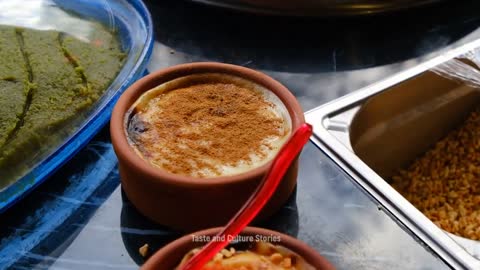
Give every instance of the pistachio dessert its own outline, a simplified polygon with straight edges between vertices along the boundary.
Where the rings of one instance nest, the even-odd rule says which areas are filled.
[[[82,120],[82,116],[102,95],[122,67],[124,55],[116,36],[99,24],[88,41],[83,41],[67,34],[55,31],[45,31],[4,26],[0,26],[0,56],[3,61],[0,65],[0,189],[6,186],[20,176],[38,161],[34,157],[40,157],[56,146],[68,136],[75,127],[76,122]]]
[[[315,268],[304,260],[301,256],[290,250],[284,247],[267,242],[260,241],[254,243],[253,247],[243,251],[236,250],[232,247],[228,249],[224,249],[216,255],[213,259],[203,266],[202,270],[261,270],[265,269],[274,270],[315,270]],[[201,249],[197,248],[186,254],[179,265],[176,269],[181,269],[181,267]]]
[[[16,41],[17,38],[16,31],[8,27],[6,28],[0,28],[0,58],[2,62],[0,66],[0,147],[4,145],[6,141],[16,128],[26,104],[29,86],[25,82],[28,78],[28,71],[21,50],[17,43],[11,41]]]

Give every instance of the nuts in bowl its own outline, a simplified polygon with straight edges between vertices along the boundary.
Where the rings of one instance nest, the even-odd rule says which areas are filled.
[[[215,257],[202,268],[202,270],[209,270],[252,269],[257,270],[261,269],[284,270],[334,270],[334,268],[327,260],[306,244],[292,237],[277,232],[255,227],[248,227],[243,230],[241,234],[233,239],[236,243],[218,253]],[[222,228],[214,228],[193,233],[180,238],[162,248],[156,253],[142,266],[141,270],[151,270],[149,269],[166,270],[181,269],[184,263],[208,241],[215,241],[214,237]]]

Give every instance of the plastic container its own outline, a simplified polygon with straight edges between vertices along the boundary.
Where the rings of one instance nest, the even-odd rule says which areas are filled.
[[[0,212],[4,211],[45,180],[68,160],[92,138],[109,120],[113,106],[121,93],[131,84],[145,74],[147,64],[151,56],[153,48],[153,28],[150,14],[143,2],[139,0],[92,1],[88,0],[63,1],[39,0],[11,1],[7,0],[0,0],[0,7],[3,11],[0,15],[0,24],[4,24],[43,30],[55,30],[73,35],[78,38],[85,38],[84,33],[89,21],[100,22],[118,35],[122,49],[126,54],[123,66],[114,80],[100,97],[87,112],[74,121],[71,131],[63,136],[60,143],[39,154],[39,158],[24,161],[28,168],[22,176],[7,186],[0,190]]]

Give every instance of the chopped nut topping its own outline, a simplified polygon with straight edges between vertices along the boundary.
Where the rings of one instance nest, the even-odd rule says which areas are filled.
[[[282,263],[282,266],[286,268],[290,268],[292,266],[292,262],[290,257],[287,257],[286,259],[285,257]]]
[[[146,257],[147,257],[149,250],[149,246],[148,244],[144,244],[143,246],[139,248],[139,252],[141,256],[145,258]]]
[[[280,264],[281,261],[282,263],[283,257],[280,253],[275,253],[270,256],[270,261],[275,264]]]
[[[474,240],[480,240],[480,128],[480,108],[473,112],[462,126],[448,134],[445,138],[438,142],[433,148],[418,159],[406,170],[401,170],[391,181],[392,186],[404,196],[438,226],[451,233]]]

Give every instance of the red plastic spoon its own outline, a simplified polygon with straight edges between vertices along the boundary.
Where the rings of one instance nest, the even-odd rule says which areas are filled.
[[[291,163],[298,155],[303,147],[308,141],[312,133],[312,126],[308,124],[304,124],[298,128],[287,142],[281,149],[273,161],[272,165],[260,184],[244,205],[217,236],[213,238],[216,241],[211,241],[206,245],[183,266],[182,270],[199,270],[220,251],[229,244],[229,240],[235,238],[255,217],[271,197],[276,189]]]

